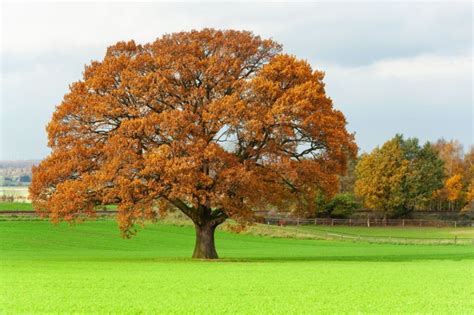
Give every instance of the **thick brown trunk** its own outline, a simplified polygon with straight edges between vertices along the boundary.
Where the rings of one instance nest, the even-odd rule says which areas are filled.
[[[201,259],[217,259],[218,257],[215,247],[214,237],[214,233],[216,228],[217,227],[208,223],[200,225],[195,224],[196,236],[196,241],[193,256],[191,257]]]

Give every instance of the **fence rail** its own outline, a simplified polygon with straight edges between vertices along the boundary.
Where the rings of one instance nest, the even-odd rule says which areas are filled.
[[[436,220],[414,219],[378,219],[374,218],[362,219],[344,219],[322,218],[303,218],[275,215],[271,215],[264,213],[257,213],[257,221],[261,223],[284,226],[289,225],[313,225],[336,226],[385,227],[385,226],[400,227],[474,227],[474,220]],[[0,211],[0,216],[38,216],[35,211],[12,210],[10,211]],[[108,210],[104,211],[96,211],[96,214],[101,216],[116,215],[117,211],[115,210]]]
[[[379,236],[361,235],[357,235],[342,233],[335,233],[327,232],[326,235],[326,239],[340,240],[359,241],[374,243],[404,244],[422,244],[431,245],[435,244],[444,245],[452,244],[457,245],[474,245],[474,239],[470,238],[463,238],[455,236],[451,238],[419,238],[396,236]]]
[[[338,226],[353,226],[376,227],[383,227],[388,226],[397,227],[469,227],[474,226],[474,221],[470,220],[434,220],[412,219],[376,219],[372,218],[366,219],[342,219],[320,218],[298,218],[288,217],[268,216],[263,218],[262,223],[282,225],[315,225]]]
[[[443,238],[429,237],[423,238],[419,237],[397,236],[367,235],[347,233],[328,229],[333,226],[372,227],[469,227],[474,226],[472,221],[444,221],[404,219],[342,219],[320,218],[309,219],[305,218],[277,217],[265,217],[261,223],[274,226],[278,226],[297,236],[305,236],[325,239],[329,240],[352,241],[359,241],[373,243],[404,244],[435,244],[474,245],[474,238],[454,236],[450,238]],[[312,230],[302,229],[306,226],[321,226]]]

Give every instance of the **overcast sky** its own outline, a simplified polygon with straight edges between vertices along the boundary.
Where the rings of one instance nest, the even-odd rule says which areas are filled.
[[[399,133],[425,141],[434,141],[441,137],[460,140],[467,149],[473,142],[472,64],[472,20],[473,8],[471,2],[443,3],[297,3],[245,3],[236,4],[157,3],[129,4],[94,3],[74,4],[2,4],[0,151],[0,159],[42,159],[48,154],[45,126],[66,92],[69,84],[80,79],[85,64],[103,57],[106,47],[120,40],[133,39],[141,43],[149,42],[165,33],[209,27],[213,28],[250,30],[263,37],[270,37],[283,44],[285,51],[307,60],[316,68],[325,71],[327,92],[334,101],[335,107],[343,111],[349,123],[349,130],[356,133],[356,140],[362,151],[368,151]]]

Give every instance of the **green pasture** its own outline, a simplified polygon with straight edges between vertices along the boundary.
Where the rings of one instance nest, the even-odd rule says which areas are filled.
[[[33,209],[32,204],[27,202],[0,202],[0,211],[32,211]]]
[[[297,230],[301,231],[310,232],[322,235],[326,232],[333,233],[338,233],[356,236],[390,237],[411,238],[429,239],[432,238],[436,239],[439,238],[454,238],[455,236],[461,238],[474,238],[474,227],[445,227],[441,228],[435,227],[361,227],[339,226],[318,226],[306,225],[304,226],[299,226]]]
[[[0,313],[95,313],[144,314],[166,313],[230,314],[241,313],[265,314],[364,313],[413,313],[468,314],[474,309],[474,246],[450,245],[395,245],[275,238],[217,232],[216,239],[221,261],[195,261],[190,259],[194,241],[193,227],[168,225],[160,223],[146,226],[137,236],[129,240],[120,238],[115,221],[101,220],[73,226],[62,224],[54,226],[44,220],[31,221],[0,221]]]

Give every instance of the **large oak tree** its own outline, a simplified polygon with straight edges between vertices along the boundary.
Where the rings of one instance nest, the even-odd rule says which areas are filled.
[[[282,53],[279,43],[242,31],[207,29],[166,35],[149,44],[139,45],[133,42],[120,42],[109,48],[103,60],[86,66],[82,80],[74,83],[55,112],[47,128],[52,153],[34,169],[30,193],[36,210],[47,215],[55,222],[62,220],[71,221],[93,215],[98,204],[117,204],[119,227],[125,237],[135,233],[134,225],[174,208],[179,209],[194,222],[196,230],[195,258],[217,258],[214,242],[214,229],[230,217],[243,225],[253,220],[253,210],[272,206],[286,209],[290,206],[302,211],[311,206],[318,191],[333,193],[337,188],[337,177],[345,171],[347,159],[357,153],[353,136],[346,131],[346,121],[342,113],[334,109],[331,100],[325,93],[322,72],[313,70],[307,62]]]

